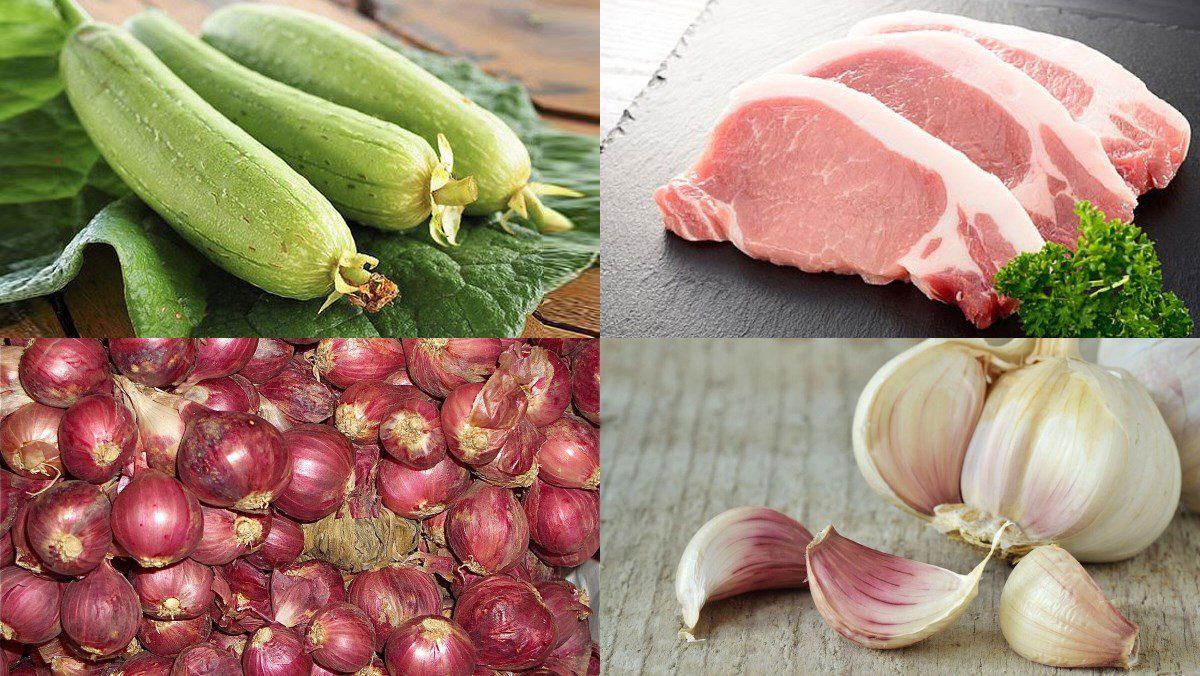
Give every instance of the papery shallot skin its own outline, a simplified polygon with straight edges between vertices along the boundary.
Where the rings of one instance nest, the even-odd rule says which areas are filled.
[[[571,374],[565,361],[556,353],[534,345],[519,343],[511,346],[500,356],[498,371],[512,376],[525,391],[529,401],[526,414],[535,427],[543,427],[560,418],[571,404],[572,396]]]
[[[270,587],[271,604],[275,615],[275,621],[288,627],[303,631],[317,612],[331,603],[346,601],[346,590],[340,571],[327,561],[310,560],[271,572]]]
[[[188,384],[197,382],[201,380],[226,376],[236,373],[248,363],[256,351],[258,339],[249,338],[196,338],[196,353],[195,366],[184,382]]]
[[[115,539],[129,555],[142,565],[148,567],[163,567],[187,557],[196,549],[202,535],[203,523],[199,504],[195,497],[177,480],[153,469],[148,468],[138,472],[133,479],[117,496],[112,508],[112,527]]]
[[[432,575],[417,568],[406,565],[392,565],[372,571],[361,572],[349,585],[347,600],[365,611],[375,629],[375,651],[382,651],[389,636],[400,624],[413,617],[440,613],[442,604],[440,588]]]
[[[291,461],[281,435],[274,427],[256,415],[237,413],[214,413],[194,420],[188,427],[178,451],[178,470],[180,479],[202,501],[208,504],[253,513],[263,513],[269,503],[282,493],[291,476]]]
[[[20,407],[0,421],[0,451],[7,466],[20,476],[32,479],[55,479],[63,473],[63,466],[58,443],[58,433],[60,422],[65,413],[62,409],[31,402]]]
[[[316,521],[336,511],[343,503],[354,486],[354,452],[349,441],[331,427],[320,425],[299,425],[283,433],[283,441],[291,460],[291,479],[273,503],[276,509],[301,522]]]
[[[454,621],[439,615],[426,615],[411,618],[399,626],[388,639],[384,648],[385,662],[390,674],[405,674],[409,676],[469,676],[475,672],[477,656],[475,646],[466,631]]]
[[[355,338],[322,339],[318,344],[314,356],[314,363],[321,377],[340,389],[345,389],[357,382],[382,380],[395,371],[405,368],[405,357],[403,345],[400,339],[378,338],[367,339]]]
[[[69,408],[60,420],[58,437],[59,449],[63,467],[74,477],[96,484],[104,483],[116,475],[132,457],[137,441],[137,429],[133,414],[120,401],[108,394],[96,394],[82,398]]]
[[[470,382],[483,382],[495,369],[504,345],[497,339],[484,338],[476,339],[451,339],[404,339],[403,343],[408,373],[414,384],[431,395],[440,398],[445,398],[457,387]]]
[[[20,383],[19,376],[19,363],[25,348],[12,345],[0,345],[0,418],[4,418],[22,406],[33,401],[24,390]]]
[[[180,413],[186,402],[182,397],[139,385],[128,379],[119,376],[115,379],[118,387],[123,393],[135,416],[138,427],[138,450],[145,455],[147,465],[172,476],[177,476],[177,456],[179,445],[187,427]]]
[[[24,534],[38,559],[49,570],[64,575],[83,575],[100,564],[112,543],[112,533],[110,525],[111,502],[96,486],[80,481],[67,481],[55,485],[39,495],[29,506],[24,523]]]
[[[491,574],[503,571],[513,566],[521,559],[529,543],[529,527],[525,512],[512,491],[478,482],[456,500],[448,509],[445,532],[448,545],[465,567],[478,574]]]
[[[195,342],[191,339],[165,338],[115,338],[108,341],[109,356],[119,373],[140,384],[152,387],[162,387],[178,383],[190,372],[194,365],[196,357]]]
[[[87,655],[101,657],[114,655],[123,650],[136,634],[141,613],[138,597],[131,584],[107,562],[103,562],[95,569],[80,579],[69,583],[63,593],[61,612],[62,629]]]
[[[443,431],[446,437],[449,454],[463,463],[474,466],[485,465],[495,458],[509,434],[524,414],[528,402],[518,384],[507,377],[502,377],[487,384],[470,383],[458,387],[443,402],[441,410]]]
[[[338,396],[326,385],[315,378],[309,364],[298,354],[274,377],[258,387],[260,395],[269,400],[293,421],[312,423],[322,423],[334,414]]]
[[[493,575],[467,588],[458,598],[453,613],[453,619],[464,628],[477,648],[478,664],[491,669],[513,671],[528,669],[540,664],[552,651],[555,638],[554,618],[531,584],[504,575]]]
[[[599,424],[600,408],[600,348],[598,339],[588,339],[571,358],[573,400],[577,411],[593,424]]]
[[[476,474],[485,481],[494,485],[506,488],[522,488],[531,485],[539,475],[538,450],[543,440],[543,435],[526,416],[521,418],[517,424],[507,436],[496,455],[490,462],[473,468]]]
[[[112,383],[108,363],[108,355],[98,339],[39,338],[27,347],[21,358],[19,376],[22,387],[31,398],[44,405],[65,408],[87,395],[109,391]]]
[[[707,602],[719,600],[750,591],[781,588],[797,588],[807,585],[806,549],[813,536],[803,525],[779,511],[763,507],[739,507],[725,511],[706,522],[697,532],[685,548],[676,572],[676,594],[685,628],[690,631],[697,625],[700,611]]]

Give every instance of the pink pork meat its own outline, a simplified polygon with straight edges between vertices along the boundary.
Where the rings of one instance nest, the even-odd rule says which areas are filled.
[[[1018,201],[997,178],[873,98],[835,82],[788,74],[767,74],[732,91],[730,102],[715,127],[700,160],[688,171],[654,192],[667,229],[688,240],[729,241],[752,257],[813,272],[857,274],[873,285],[908,279],[930,298],[957,305],[971,322],[982,328],[1015,309],[1015,302],[997,295],[992,284],[993,273],[1019,252],[1039,250],[1045,243]]]
[[[1077,201],[1088,200],[1111,217],[1131,221],[1137,197],[1110,163],[1099,138],[1091,129],[1073,120],[1064,107],[1043,87],[969,38],[949,33],[927,31],[849,38],[828,43],[778,67],[776,71],[830,79],[870,95],[933,135],[966,155],[979,167],[998,177],[1020,202],[1044,238],[1075,248],[1078,238],[1078,218],[1073,211]]]
[[[1139,194],[1153,188],[1164,188],[1175,175],[1186,154],[1190,140],[1190,124],[1181,113],[1149,91],[1139,78],[1102,53],[1074,40],[1013,26],[979,21],[958,16],[919,11],[910,11],[878,16],[862,21],[851,29],[850,36],[913,31],[939,30],[967,35],[1005,61],[1020,69],[1044,87],[1063,104],[1074,119],[1094,130],[1100,137],[1110,160],[1127,183]]]

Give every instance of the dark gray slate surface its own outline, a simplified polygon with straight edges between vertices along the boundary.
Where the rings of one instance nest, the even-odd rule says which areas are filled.
[[[927,300],[912,284],[868,285],[856,276],[813,275],[749,258],[729,244],[689,243],[665,232],[650,192],[695,160],[732,87],[799,52],[843,35],[857,21],[876,14],[912,9],[947,12],[1024,26],[1081,40],[1116,59],[1196,124],[1200,119],[1200,31],[1163,23],[1172,12],[1160,2],[1140,13],[1130,4],[1132,20],[1111,15],[1119,7],[1110,2],[1097,12],[1002,2],[938,0],[882,1],[713,0],[602,148],[602,331],[607,336],[928,336],[979,335],[956,308]],[[1153,191],[1141,197],[1135,219],[1157,241],[1167,288],[1176,291],[1200,318],[1200,153],[1194,149],[1167,190]],[[1020,332],[1016,319],[994,324],[984,335],[1014,335]],[[1194,11],[1181,9],[1179,22],[1194,25]]]

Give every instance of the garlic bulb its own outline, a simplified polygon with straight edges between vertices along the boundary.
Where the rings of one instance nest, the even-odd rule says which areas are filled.
[[[711,519],[695,534],[685,549],[677,569],[676,594],[681,607],[681,615],[687,630],[683,633],[689,640],[705,603],[756,590],[803,587],[806,583],[805,550],[813,536],[802,525],[781,512],[763,507],[739,507],[724,512]]]
[[[1044,546],[1034,549],[1017,564],[1006,582],[1001,596],[1000,621],[1002,633],[1015,652],[1032,661],[1057,667],[1115,667],[1128,668],[1137,662],[1138,627],[1123,616],[1107,598],[1080,564],[1065,550],[1056,546]]]
[[[1018,557],[1040,544],[1057,543],[1083,561],[1116,561],[1135,555],[1162,534],[1173,514],[1180,487],[1179,459],[1171,434],[1145,388],[1126,373],[1101,367],[1080,359],[1075,339],[1042,339],[992,346],[982,341],[926,341],[896,357],[875,375],[859,400],[853,431],[856,460],[867,482],[878,492],[951,535],[985,547],[998,539],[1002,557]],[[1009,520],[1016,525],[998,537],[1001,526]]]
[[[935,566],[878,551],[846,538],[828,526],[807,546],[807,559],[809,586],[815,605],[828,625],[847,639],[869,648],[890,649],[905,647],[920,642],[954,622],[966,609],[977,594],[981,575],[992,552],[968,574],[963,575]]]
[[[1099,342],[1098,361],[1103,365],[1125,368],[1146,388],[1163,416],[1176,442],[1180,456],[1182,475],[1182,502],[1190,510],[1200,512],[1200,339],[1103,339]]]

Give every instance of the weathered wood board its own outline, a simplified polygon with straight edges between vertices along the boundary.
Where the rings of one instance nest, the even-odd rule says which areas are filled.
[[[600,644],[605,674],[1046,674],[1056,671],[1026,661],[1008,648],[998,627],[998,602],[1009,565],[993,562],[985,569],[978,596],[958,622],[921,644],[897,651],[871,651],[845,640],[825,625],[806,590],[755,593],[712,604],[703,610],[696,636],[706,640],[688,645],[676,635],[680,625],[674,591],[675,565],[689,538],[708,518],[728,508],[750,504],[767,505],[792,515],[815,532],[832,522],[841,533],[872,547],[966,573],[982,559],[983,551],[952,541],[876,496],[860,476],[851,451],[850,425],[858,394],[878,367],[909,345],[910,341],[800,340],[604,340],[603,434],[601,439],[605,479],[602,506],[604,617]],[[1118,608],[1140,626],[1141,648],[1136,673],[1200,674],[1200,515],[1180,513],[1155,545],[1121,564],[1089,565],[1088,570]],[[1087,674],[1088,670],[1061,670],[1063,674]]]

